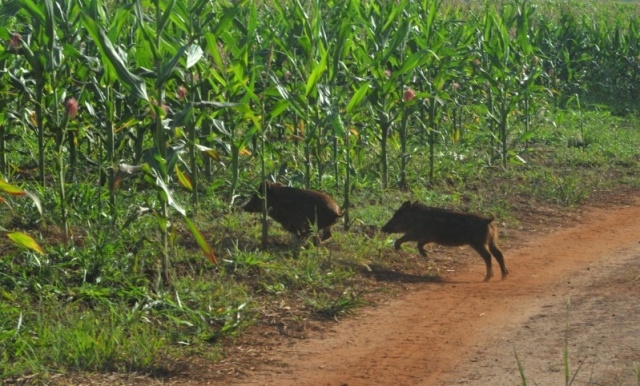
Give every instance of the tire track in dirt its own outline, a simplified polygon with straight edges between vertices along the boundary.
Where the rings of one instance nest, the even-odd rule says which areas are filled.
[[[579,275],[572,275],[564,280],[550,286],[545,296],[537,299],[538,306],[530,308],[530,314],[523,322],[504,328],[499,338],[477,343],[451,371],[444,375],[437,383],[444,385],[511,385],[522,384],[516,359],[516,354],[529,384],[549,385],[564,384],[565,369],[564,356],[566,349],[569,361],[568,372],[570,377],[575,378],[572,385],[640,385],[640,335],[637,327],[640,316],[640,299],[637,295],[640,290],[640,243],[632,243],[587,265]]]
[[[610,277],[611,272],[624,271],[624,264],[638,260],[640,235],[640,205],[610,209],[594,209],[583,216],[581,224],[545,235],[531,237],[519,248],[504,251],[510,275],[506,280],[482,283],[484,264],[474,264],[468,272],[444,277],[443,283],[421,283],[417,289],[377,307],[365,310],[359,315],[342,322],[321,338],[301,341],[273,353],[269,365],[259,366],[245,378],[233,380],[234,385],[415,385],[484,384],[482,371],[475,369],[474,364],[493,372],[491,365],[476,358],[491,345],[499,345],[506,356],[514,369],[513,340],[518,338],[519,329],[542,312],[553,298],[562,299],[563,283],[574,281],[571,290],[580,294],[596,277]],[[561,324],[553,328],[562,331],[565,325]]]

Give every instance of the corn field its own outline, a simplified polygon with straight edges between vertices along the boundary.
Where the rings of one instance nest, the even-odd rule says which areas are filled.
[[[190,318],[188,334],[204,336],[210,322],[199,311],[187,310],[176,294],[170,301],[163,289],[175,284],[174,255],[178,222],[212,265],[222,264],[210,243],[218,245],[214,236],[202,232],[202,207],[232,208],[264,179],[277,180],[299,187],[325,189],[342,194],[346,228],[350,222],[351,194],[357,189],[403,190],[445,179],[464,162],[479,173],[488,168],[504,171],[522,163],[541,126],[559,110],[582,110],[602,106],[618,115],[638,113],[640,106],[640,14],[636,3],[514,0],[507,1],[419,0],[376,1],[258,0],[219,1],[191,0],[0,0],[0,204],[9,208],[1,217],[0,230],[23,255],[7,253],[0,272],[0,311],[0,348],[8,361],[37,346],[30,336],[17,339],[27,309],[4,305],[18,289],[35,298],[47,285],[33,284],[30,278],[57,288],[74,288],[67,297],[101,305],[96,298],[136,305],[124,318],[135,318],[139,306],[177,312],[166,319]],[[215,338],[237,328],[245,302],[214,308]],[[139,281],[146,273],[141,251],[162,262],[153,286]],[[158,238],[127,232],[150,218]],[[240,289],[211,293],[211,304]],[[252,252],[246,256],[246,266],[265,263]],[[130,323],[113,313],[109,323],[115,326]],[[46,245],[32,235],[46,228]],[[263,246],[267,236],[266,213],[263,213]],[[80,324],[90,330],[93,323],[83,318]],[[64,297],[59,290],[51,290],[52,297]],[[45,305],[41,298],[26,303]],[[66,353],[62,336],[60,357]]]
[[[215,255],[172,192],[176,185],[190,191],[190,209],[196,213],[203,186],[216,185],[219,193],[232,201],[242,184],[268,178],[283,178],[305,187],[332,185],[343,188],[347,204],[351,187],[363,181],[378,181],[381,188],[410,186],[407,170],[415,153],[429,153],[429,165],[418,178],[427,181],[438,178],[441,158],[456,157],[453,148],[471,151],[481,167],[516,163],[548,110],[586,103],[610,104],[620,111],[636,111],[640,85],[639,18],[632,5],[615,4],[596,19],[597,3],[581,2],[583,9],[570,7],[568,2],[515,1],[498,3],[430,1],[346,1],[341,3],[314,1],[105,1],[0,1],[0,78],[0,172],[7,181],[6,194],[25,194],[17,185],[31,182],[57,196],[56,221],[62,224],[65,242],[70,236],[76,182],[91,180],[105,189],[111,222],[116,223],[121,182],[136,178],[154,189],[158,198],[146,210],[154,213],[163,236],[164,263],[168,264],[167,221],[173,209],[183,216],[205,254],[215,263]]]

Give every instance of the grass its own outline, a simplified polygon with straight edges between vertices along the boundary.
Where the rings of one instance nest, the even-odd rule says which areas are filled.
[[[640,187],[637,118],[631,115],[612,116],[636,111],[635,45],[638,7],[630,3],[561,2],[500,2],[495,9],[480,1],[443,4],[443,13],[422,9],[428,2],[345,3],[354,9],[340,8],[338,2],[232,2],[200,2],[195,9],[178,2],[170,9],[156,2],[106,13],[97,1],[87,14],[78,3],[54,12],[48,2],[22,8],[3,2],[0,56],[3,65],[0,86],[1,175],[40,198],[44,215],[27,198],[0,196],[2,227],[27,233],[46,249],[46,255],[23,250],[2,237],[0,248],[0,383],[22,378],[44,383],[66,372],[176,373],[176,363],[188,357],[219,359],[223,350],[251,326],[265,327],[282,318],[323,320],[340,317],[409,281],[437,281],[438,264],[415,258],[415,250],[392,251],[393,238],[377,231],[403,200],[418,200],[436,206],[496,215],[502,227],[518,227],[519,213],[542,205],[569,210],[601,194]],[[254,191],[260,178],[266,173],[299,187],[308,181],[343,202],[345,173],[350,175],[350,228],[336,227],[333,239],[321,247],[293,246],[289,235],[272,222],[268,246],[262,249],[259,217],[240,212],[238,203]],[[395,122],[388,139],[390,188],[381,189],[381,126],[387,113]],[[189,174],[208,167],[213,176],[199,192],[200,206],[191,206]],[[178,151],[195,143],[209,147],[191,163]],[[412,107],[407,142],[396,133],[398,119]],[[123,172],[142,162],[153,164],[145,179]],[[532,134],[524,132],[522,121],[531,111],[522,96],[533,97]],[[187,228],[178,208],[185,208],[207,241]],[[435,166],[430,179],[427,134],[434,134]],[[203,258],[198,246],[211,243],[220,265]],[[402,88],[410,86],[421,95],[412,103],[402,102]],[[80,158],[73,179],[65,163],[76,149]],[[553,25],[545,26],[546,17],[526,17],[529,5],[552,17]],[[439,111],[430,124],[422,109],[429,100]],[[503,52],[498,41],[515,32],[521,35]],[[448,134],[456,105],[464,121]],[[408,161],[406,186],[396,190],[404,161]],[[498,142],[509,150],[509,166],[503,169]],[[494,126],[503,117],[509,125],[503,137]],[[122,171],[110,187],[107,176],[118,165]],[[82,113],[69,112],[68,101],[80,102]],[[611,23],[601,24],[590,16],[606,14]],[[180,87],[188,87],[188,101],[177,95]],[[422,28],[433,15],[433,34]],[[265,133],[267,144],[259,144],[257,132]],[[538,91],[524,90],[525,83],[540,86]],[[166,104],[171,113],[162,117],[160,104]],[[117,30],[123,33],[113,41],[105,41]],[[178,184],[168,176],[177,173],[183,176]],[[105,10],[114,10],[116,3],[107,0]],[[587,93],[587,104],[573,98]],[[146,105],[145,92],[157,103]],[[349,128],[334,118],[337,111]]]
[[[393,238],[377,231],[405,199],[419,200],[431,205],[483,213],[493,213],[504,227],[518,226],[518,213],[527,206],[543,205],[568,210],[602,193],[639,188],[640,137],[635,116],[615,117],[603,111],[585,112],[582,123],[572,113],[558,112],[555,125],[540,126],[524,157],[527,163],[511,165],[507,170],[487,164],[480,168],[471,156],[469,162],[441,159],[437,180],[425,182],[418,167],[427,161],[414,156],[408,191],[384,190],[373,184],[354,189],[351,228],[347,231],[338,223],[332,239],[319,247],[306,246],[297,251],[290,247],[291,238],[278,224],[271,223],[269,247],[261,251],[259,217],[240,212],[235,205],[230,206],[218,190],[205,194],[195,220],[213,246],[222,264],[215,266],[202,257],[191,235],[178,223],[172,228],[173,282],[169,289],[155,286],[160,267],[156,227],[151,217],[143,217],[125,229],[113,228],[101,202],[105,192],[88,183],[75,185],[74,199],[82,210],[74,213],[74,244],[61,244],[55,218],[43,222],[28,201],[12,200],[13,212],[2,212],[2,222],[27,231],[47,247],[48,255],[41,256],[2,242],[0,264],[0,381],[9,382],[29,375],[33,383],[51,381],[55,375],[73,373],[115,373],[171,374],[179,361],[192,357],[221,360],[225,348],[251,326],[267,328],[275,319],[295,323],[308,319],[323,321],[347,316],[352,311],[413,281],[438,281],[438,264],[420,259],[410,247],[396,254],[392,246]],[[122,219],[135,212],[142,193],[131,189],[119,215]],[[581,124],[591,140],[583,147],[570,146],[566,139],[577,134]],[[40,189],[44,207],[52,211],[56,206],[55,197]],[[175,196],[188,206],[186,193]],[[326,187],[335,197],[342,194]]]

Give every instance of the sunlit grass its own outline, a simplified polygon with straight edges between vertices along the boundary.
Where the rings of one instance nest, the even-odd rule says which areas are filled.
[[[506,171],[489,168],[476,175],[462,165],[457,166],[458,179],[425,186],[414,185],[411,191],[401,193],[374,186],[354,194],[350,231],[344,231],[342,222],[335,225],[333,237],[318,248],[306,244],[296,252],[290,236],[276,223],[271,223],[270,245],[265,251],[259,248],[259,224],[255,216],[211,202],[211,210],[201,210],[197,220],[206,231],[222,263],[217,267],[203,259],[184,231],[175,234],[174,284],[171,289],[156,292],[155,278],[158,273],[158,255],[152,241],[138,241],[155,238],[153,224],[131,227],[124,234],[102,225],[98,220],[87,221],[84,229],[76,228],[76,235],[83,235],[81,244],[71,246],[50,245],[48,256],[18,251],[9,252],[0,260],[2,292],[0,330],[0,343],[4,357],[2,372],[5,379],[31,373],[47,374],[69,371],[154,371],[166,355],[176,356],[207,351],[210,344],[214,353],[221,338],[242,333],[246,327],[260,322],[262,315],[283,312],[277,305],[285,302],[293,314],[327,318],[342,317],[366,303],[366,293],[376,287],[381,290],[393,284],[366,282],[386,266],[390,269],[412,269],[412,263],[393,252],[392,237],[380,233],[378,229],[405,199],[419,200],[432,205],[496,215],[502,223],[517,224],[512,212],[514,199],[532,200],[562,207],[572,207],[586,201],[594,191],[626,186],[637,187],[638,146],[640,135],[634,128],[635,120],[595,114],[589,116],[586,128],[598,133],[585,149],[566,146],[561,136],[576,129],[576,121],[561,120],[562,126],[549,127],[548,141],[532,144],[531,161]],[[38,239],[45,244],[51,235],[43,232]],[[613,185],[609,176],[624,176]],[[44,205],[48,206],[53,198],[45,195]],[[431,271],[421,268],[424,275]]]
[[[419,200],[428,205],[494,215],[507,227],[518,225],[517,205],[538,203],[569,210],[589,200],[594,192],[640,187],[640,143],[634,78],[638,54],[629,43],[635,36],[612,43],[612,37],[630,32],[638,16],[638,4],[614,2],[524,2],[535,7],[527,39],[514,39],[520,17],[508,17],[516,2],[453,1],[436,10],[431,38],[427,39],[428,2],[296,2],[271,0],[252,2],[201,2],[202,10],[179,0],[165,19],[155,2],[142,1],[142,8],[119,7],[116,1],[94,2],[89,10],[69,2],[69,15],[49,14],[44,1],[25,8],[2,2],[0,41],[0,142],[0,176],[32,192],[42,200],[43,215],[33,201],[1,194],[0,226],[26,232],[45,248],[46,254],[21,249],[3,236],[0,240],[0,382],[38,373],[43,383],[54,374],[77,372],[153,373],[190,354],[220,360],[221,347],[253,325],[279,318],[340,318],[367,303],[370,292],[394,290],[394,282],[375,278],[406,270],[416,274],[414,280],[437,281],[438,267],[393,251],[393,238],[378,231],[404,200]],[[240,205],[257,187],[264,163],[268,178],[328,191],[341,205],[350,193],[349,230],[336,223],[333,237],[321,246],[297,245],[279,224],[270,221],[268,244],[262,249],[260,216],[241,212]],[[217,264],[202,256],[200,242],[182,220],[191,218],[217,255]],[[383,183],[380,117],[389,118],[387,184]],[[486,45],[508,35],[511,50],[502,51],[504,62]],[[63,103],[68,96],[80,100],[79,115],[70,121]],[[401,91],[410,86],[420,94],[410,111]],[[79,157],[74,176],[65,175],[72,153]],[[526,69],[538,77],[531,90],[524,88]],[[495,126],[499,115],[507,119],[503,138]],[[364,90],[363,100],[350,105],[355,90]],[[398,126],[408,111],[406,131],[401,138]],[[525,93],[533,99],[528,114],[522,98]],[[526,115],[531,114],[531,133],[524,133]],[[433,145],[435,163],[430,171],[429,145]],[[190,189],[197,178],[198,206]],[[590,18],[607,14],[607,25]],[[426,106],[434,106],[433,127]],[[486,28],[482,20],[501,22]],[[265,129],[265,147],[257,144]],[[143,84],[152,101],[142,98]],[[348,127],[336,125],[338,114]],[[508,66],[499,75],[496,63]],[[14,32],[25,38],[17,45]],[[389,18],[401,5],[407,8]],[[498,95],[505,104],[497,110]],[[176,211],[163,211],[166,203]]]

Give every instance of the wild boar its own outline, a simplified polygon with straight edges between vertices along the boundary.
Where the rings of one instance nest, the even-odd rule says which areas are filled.
[[[497,245],[498,230],[493,217],[487,218],[475,214],[461,213],[439,208],[430,207],[418,202],[405,201],[393,216],[381,229],[384,233],[406,233],[394,243],[396,251],[400,249],[403,243],[409,241],[417,241],[417,248],[422,256],[427,257],[424,245],[431,242],[446,246],[454,246],[469,245],[484,259],[486,266],[486,274],[484,281],[490,280],[493,275],[492,264],[492,253],[499,264],[503,279],[509,274],[505,264],[504,257]]]
[[[329,195],[321,191],[302,189],[285,186],[280,183],[265,181],[259,185],[257,192],[243,207],[246,212],[257,213],[262,212],[262,196],[266,184],[267,207],[267,213],[274,220],[283,226],[285,230],[294,234],[301,241],[305,240],[312,234],[312,225],[318,228],[320,238],[314,240],[315,244],[331,238],[331,227],[343,214],[338,205]]]

